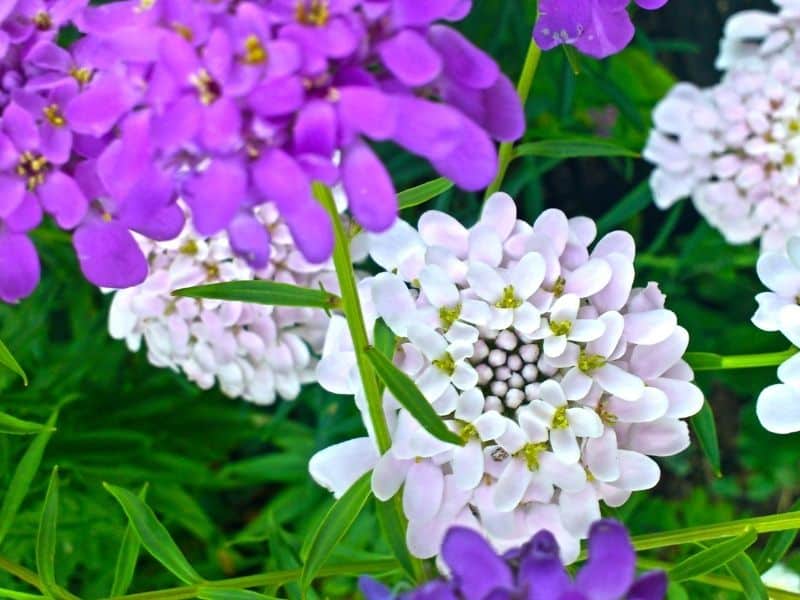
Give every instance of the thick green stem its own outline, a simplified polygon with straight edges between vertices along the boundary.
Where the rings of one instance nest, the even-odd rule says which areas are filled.
[[[541,50],[537,45],[533,39],[531,40],[517,87],[517,91],[524,108],[530,93],[534,77],[538,67],[541,55]],[[495,179],[487,190],[486,197],[498,191],[501,187],[511,161],[513,156],[513,142],[505,142],[500,145],[498,160],[498,172]]]
[[[367,402],[369,415],[381,453],[385,453],[391,447],[391,439],[382,406],[382,397],[376,376],[365,353],[369,344],[369,340],[365,325],[349,248],[350,240],[344,228],[331,191],[324,185],[314,183],[314,194],[328,212],[332,221],[335,235],[335,245],[333,255],[334,264],[341,291],[342,307],[352,339],[358,367]]]
[[[685,358],[695,371],[709,371],[769,367],[778,366],[799,352],[797,348],[792,347],[784,351],[754,354],[736,355],[719,355],[711,353],[693,352],[685,354]]]

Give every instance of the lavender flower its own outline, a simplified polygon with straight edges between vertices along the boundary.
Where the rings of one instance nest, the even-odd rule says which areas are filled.
[[[441,553],[451,575],[450,579],[433,581],[415,590],[397,596],[398,600],[507,600],[513,598],[524,598],[528,600],[664,600],[668,581],[663,571],[648,572],[636,578],[634,549],[624,525],[612,520],[599,520],[592,525],[588,543],[589,559],[572,580],[560,560],[558,545],[553,535],[547,530],[539,531],[527,544],[498,556],[486,540],[473,530],[461,527],[452,527],[444,538]],[[359,583],[366,600],[391,600],[395,597],[389,589],[374,580],[364,577]]]
[[[562,44],[574,45],[580,52],[598,58],[603,58],[619,52],[625,48],[633,38],[635,29],[628,12],[629,0],[600,1],[596,0],[541,0],[539,4],[540,16],[535,26],[533,35],[536,42],[542,49],[548,50]],[[635,0],[636,5],[644,9],[653,10],[661,8],[669,0]]]

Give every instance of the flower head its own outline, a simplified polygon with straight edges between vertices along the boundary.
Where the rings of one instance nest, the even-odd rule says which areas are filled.
[[[401,224],[387,234],[393,240],[405,239],[411,250],[398,246],[394,259],[386,254],[380,236],[370,236],[369,246],[377,249],[376,261],[399,271],[362,280],[360,287],[369,319],[382,318],[401,340],[395,363],[414,379],[434,409],[465,444],[459,447],[434,438],[386,391],[383,404],[392,437],[392,448],[380,457],[368,437],[324,450],[312,459],[311,474],[337,494],[372,466],[373,493],[384,501],[402,489],[403,505],[409,522],[407,543],[417,557],[435,556],[446,530],[457,523],[481,530],[501,550],[522,543],[546,524],[557,538],[567,561],[577,557],[578,543],[600,514],[599,500],[618,507],[633,491],[654,487],[661,473],[652,457],[676,454],[690,444],[685,418],[697,412],[704,401],[682,356],[689,341],[655,284],[634,290],[634,244],[630,235],[616,231],[595,242],[595,223],[585,218],[568,219],[558,210],[545,211],[532,225],[517,220],[513,199],[501,192],[490,197],[478,223],[467,229],[446,214],[432,211],[421,216],[418,233]],[[366,411],[353,353],[341,351],[352,346],[344,327],[332,327],[318,370],[320,384],[333,391],[355,394],[358,407]],[[356,442],[371,460],[352,461]]]
[[[327,319],[323,313],[312,309],[271,307],[203,299],[172,297],[171,292],[176,289],[200,284],[238,280],[263,279],[311,287],[323,286],[335,290],[335,278],[330,265],[311,265],[304,260],[274,209],[267,206],[256,210],[257,224],[263,235],[268,235],[271,248],[270,260],[257,270],[236,255],[227,236],[222,234],[208,238],[200,235],[189,226],[173,241],[159,242],[138,238],[150,266],[150,274],[142,284],[115,292],[109,316],[109,329],[112,337],[125,340],[131,351],[137,351],[144,340],[150,362],[182,373],[201,388],[208,389],[217,383],[225,394],[261,404],[272,404],[276,398],[293,399],[299,394],[301,384],[313,380],[316,353],[321,350]]]
[[[526,598],[532,600],[662,600],[666,597],[667,577],[663,571],[652,571],[636,577],[634,549],[624,525],[612,520],[600,520],[591,525],[588,544],[588,560],[572,579],[566,571],[559,556],[559,545],[550,530],[541,530],[521,546],[499,556],[480,534],[468,528],[454,527],[447,532],[442,543],[441,555],[450,575],[449,579],[430,582],[415,590],[394,596],[389,589],[374,580],[364,577],[359,584],[367,600],[423,600],[429,598],[463,598],[467,600],[488,600],[496,598]]]

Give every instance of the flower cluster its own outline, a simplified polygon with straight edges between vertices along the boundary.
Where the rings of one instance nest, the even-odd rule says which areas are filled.
[[[632,491],[649,489],[659,481],[660,469],[651,457],[678,454],[690,443],[685,419],[699,410],[704,400],[683,357],[689,336],[664,304],[665,298],[654,283],[633,289],[635,247],[630,234],[616,231],[595,242],[596,226],[588,217],[568,219],[558,210],[546,210],[532,226],[517,219],[514,201],[501,192],[489,199],[478,223],[468,230],[447,214],[431,210],[421,217],[418,231],[403,223],[370,241],[371,256],[387,271],[360,283],[370,318],[381,317],[401,340],[395,362],[413,379],[448,427],[464,441],[459,447],[434,439],[387,391],[383,404],[392,437],[391,450],[379,457],[370,438],[355,439],[322,451],[313,458],[309,467],[313,477],[339,495],[368,468],[373,468],[372,485],[376,497],[387,500],[402,488],[410,551],[421,558],[435,555],[446,530],[456,523],[478,528],[501,550],[518,545],[545,526],[556,536],[566,559],[574,560],[591,523],[600,517],[599,501],[616,507],[625,502]],[[355,393],[358,407],[365,408],[350,341],[340,317],[332,323],[317,373],[321,385],[334,392]]]
[[[175,289],[209,283],[258,279],[276,281],[312,288],[336,289],[336,280],[330,264],[312,265],[300,255],[273,205],[256,208],[253,214],[272,239],[269,263],[256,271],[242,258],[237,257],[227,237],[223,233],[209,238],[200,235],[188,224],[179,237],[169,242],[156,242],[139,237],[142,250],[149,260],[150,274],[143,284],[115,292],[109,315],[109,329],[113,338],[124,339],[131,351],[138,351],[144,339],[151,364],[182,372],[202,389],[210,389],[217,381],[225,394],[261,404],[273,404],[277,395],[285,399],[295,399],[302,384],[314,379],[315,355],[320,353],[328,319],[322,311],[305,308],[275,307],[205,299],[177,298],[170,294]]]
[[[800,75],[796,68],[800,46],[792,41],[800,21],[792,3],[785,2],[781,16],[749,10],[736,15],[728,22],[719,65],[727,69],[720,83],[708,89],[700,89],[689,83],[678,83],[653,112],[654,127],[643,155],[657,167],[650,178],[656,204],[661,208],[667,208],[683,197],[691,197],[699,212],[733,244],[747,243],[760,238],[763,250],[781,249],[787,240],[800,226],[800,138]]]
[[[789,239],[785,252],[766,252],[758,259],[757,270],[760,280],[771,290],[755,296],[759,307],[751,320],[760,329],[771,332],[779,331],[790,340],[794,346],[800,346],[800,245],[800,236]],[[761,392],[757,404],[757,415],[763,426],[771,432],[785,434],[800,431],[800,355],[795,355],[781,364],[777,371],[778,377],[782,383],[767,387]]]
[[[635,552],[625,527],[614,520],[600,520],[591,525],[588,546],[588,560],[572,581],[560,558],[558,543],[549,531],[543,529],[523,545],[498,556],[484,538],[474,531],[463,527],[454,527],[447,532],[442,543],[441,555],[448,568],[450,579],[430,582],[415,590],[398,596],[398,600],[448,600],[458,598],[469,600],[486,600],[506,598],[526,598],[530,600],[662,600],[666,597],[667,577],[663,571],[651,571],[636,578]],[[360,586],[367,600],[391,600],[396,597],[383,585],[369,578],[361,578]]]
[[[539,17],[534,29],[534,39],[542,49],[548,50],[562,44],[574,45],[580,52],[598,58],[603,58],[622,51],[634,38],[635,28],[628,12],[629,0],[610,2],[597,2],[593,0],[541,0],[539,4]],[[638,7],[654,11],[664,6],[668,0],[634,0]]]

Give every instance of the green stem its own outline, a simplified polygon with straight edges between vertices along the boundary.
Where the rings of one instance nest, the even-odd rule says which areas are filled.
[[[524,108],[530,93],[534,77],[538,67],[541,56],[541,50],[537,45],[533,39],[531,40],[517,87],[517,91]],[[513,142],[505,142],[500,145],[498,160],[498,172],[496,177],[487,190],[486,197],[498,191],[501,187],[511,161],[513,157]]]
[[[690,352],[686,354],[685,358],[695,371],[709,371],[769,367],[778,366],[799,352],[797,348],[792,347],[784,351],[754,354],[734,355],[719,355],[711,353]]]
[[[386,420],[383,411],[381,394],[377,378],[364,351],[369,347],[369,340],[365,325],[349,248],[350,242],[343,225],[331,191],[325,185],[314,183],[314,194],[328,212],[333,224],[335,239],[333,259],[341,292],[342,306],[352,339],[358,367],[368,406],[368,411],[379,449],[382,454],[388,451],[391,445],[391,440]]]

